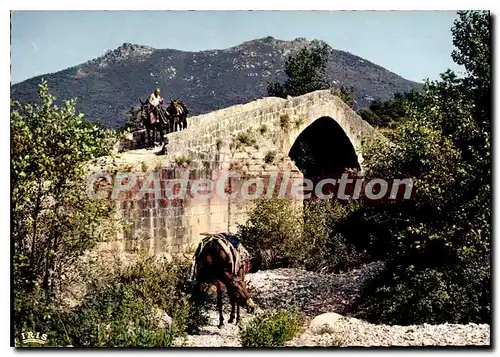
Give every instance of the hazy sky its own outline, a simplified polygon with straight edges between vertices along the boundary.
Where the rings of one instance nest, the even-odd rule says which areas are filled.
[[[285,40],[292,40],[298,37],[324,40],[336,49],[345,50],[369,60],[411,80],[422,81],[426,78],[436,79],[446,68],[459,69],[452,61],[450,55],[453,48],[450,30],[457,15],[449,11],[228,11],[16,11],[12,13],[11,42],[11,79],[14,84],[37,75],[59,71],[102,55],[109,49],[114,49],[125,42],[147,45],[157,48],[170,48],[191,51],[226,48],[248,40],[270,36]]]

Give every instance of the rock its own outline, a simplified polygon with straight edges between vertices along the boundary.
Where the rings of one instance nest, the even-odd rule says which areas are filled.
[[[336,313],[330,312],[332,313],[326,313],[316,316],[311,322],[309,326],[309,327],[312,331],[327,327],[328,328],[333,328],[337,324],[339,320],[343,319],[345,318],[341,315]]]
[[[161,329],[168,328],[170,327],[172,322],[172,318],[164,311],[156,307],[152,307],[153,322],[157,328]]]

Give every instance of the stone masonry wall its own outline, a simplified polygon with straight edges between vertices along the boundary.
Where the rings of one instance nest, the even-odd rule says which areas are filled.
[[[278,183],[273,186],[274,194],[281,190],[290,198],[291,186],[283,190],[280,184],[283,175],[288,175],[291,181],[295,178],[301,178],[302,174],[288,156],[288,152],[300,133],[318,118],[328,116],[343,128],[358,154],[358,162],[362,165],[361,148],[364,141],[378,134],[338,97],[327,90],[314,92],[298,97],[285,99],[277,98],[263,98],[247,104],[234,106],[203,115],[188,118],[188,130],[168,134],[167,155],[157,155],[145,150],[134,150],[123,153],[113,160],[111,172],[129,171],[137,176],[137,184],[128,192],[121,192],[116,202],[119,215],[125,223],[123,231],[117,233],[117,243],[122,249],[129,250],[139,247],[157,254],[183,252],[193,249],[202,237],[199,233],[223,231],[236,232],[238,223],[244,223],[248,212],[255,203],[254,199],[220,197],[213,193],[210,198],[195,199],[187,195],[184,199],[166,198],[166,185],[174,179],[180,179],[187,173],[191,185],[195,180],[206,179],[215,182],[220,175],[229,172],[237,173],[242,176],[224,181],[225,193],[239,192],[250,187],[249,180],[260,180],[266,189],[274,174]],[[150,172],[157,172],[160,189],[160,197],[149,193],[140,198],[133,196],[143,185]],[[133,148],[137,144],[140,133],[134,133],[123,147]]]

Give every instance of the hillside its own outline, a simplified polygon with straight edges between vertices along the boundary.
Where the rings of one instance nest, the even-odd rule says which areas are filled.
[[[14,99],[22,101],[35,101],[37,86],[43,77],[47,80],[51,91],[59,98],[67,99],[78,97],[77,108],[85,113],[87,118],[100,121],[108,127],[117,128],[127,120],[127,111],[138,104],[138,98],[144,98],[156,87],[161,87],[163,96],[182,98],[193,116],[237,104],[245,103],[267,95],[267,83],[276,80],[284,81],[284,60],[289,53],[308,43],[304,40],[284,41],[269,37],[246,42],[240,45],[226,49],[189,52],[170,49],[155,49],[151,47],[125,43],[116,49],[88,62],[54,73],[32,78],[11,87],[11,93]],[[373,99],[386,100],[392,98],[393,94],[420,88],[421,84],[407,80],[379,66],[352,54],[334,49],[329,63],[328,72],[336,86],[346,85],[354,87],[358,107],[368,106]]]

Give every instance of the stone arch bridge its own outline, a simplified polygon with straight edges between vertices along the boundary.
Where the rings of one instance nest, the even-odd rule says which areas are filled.
[[[122,152],[107,168],[112,177],[107,178],[110,190],[107,197],[118,205],[120,215],[129,225],[117,233],[116,243],[122,248],[128,250],[139,246],[155,253],[175,253],[190,250],[199,240],[204,232],[228,231],[236,232],[238,224],[244,222],[259,192],[257,179],[265,189],[260,196],[271,197],[279,192],[290,196],[291,180],[304,177],[304,172],[315,177],[337,175],[347,167],[363,168],[362,145],[367,140],[379,134],[338,97],[326,89],[287,99],[271,97],[261,99],[242,105],[237,105],[206,114],[188,118],[188,130],[168,134],[168,155],[158,155],[146,150],[133,150]],[[306,168],[299,162],[303,154],[310,155],[315,164]],[[133,149],[138,137],[131,135],[130,140],[119,144]],[[205,188],[205,196],[194,197],[193,190],[195,186]],[[187,189],[182,190],[181,180],[188,180]],[[201,182],[211,181],[202,185],[192,182]],[[127,180],[127,174],[135,177]],[[121,181],[124,176],[127,183]]]

